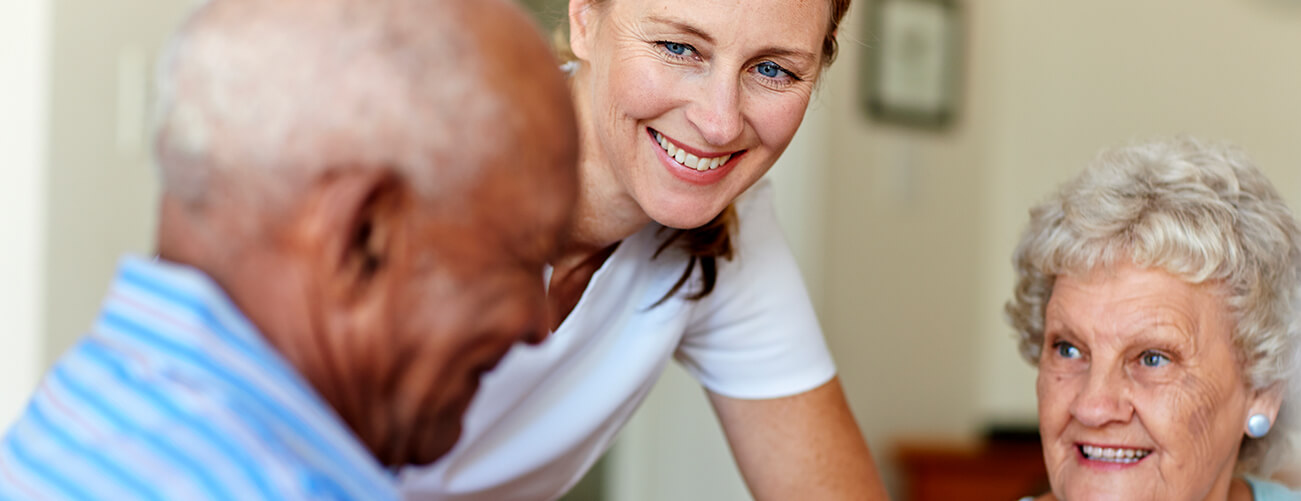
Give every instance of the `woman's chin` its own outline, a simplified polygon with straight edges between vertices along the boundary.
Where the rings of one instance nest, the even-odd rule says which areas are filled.
[[[706,225],[718,215],[722,211],[720,210],[704,216],[695,213],[689,214],[682,214],[670,213],[657,215],[653,214],[650,215],[651,219],[661,225],[671,229],[688,230],[700,227]]]
[[[1062,488],[1063,496],[1059,497],[1055,496],[1049,499],[1064,499],[1074,501],[1090,501],[1119,500],[1124,499],[1140,501],[1151,500],[1156,501],[1156,498],[1146,498],[1144,493],[1137,489],[1125,488],[1120,488],[1116,486],[1081,485]]]
[[[1167,499],[1159,493],[1168,491],[1162,487],[1161,482],[1152,472],[1143,473],[1137,472],[1113,472],[1082,472],[1054,487],[1053,491],[1061,494],[1060,498],[1072,500],[1102,500],[1117,499],[1150,500]]]
[[[693,229],[706,225],[716,217],[726,208],[727,204],[719,204],[714,200],[700,202],[687,198],[657,199],[643,205],[643,209],[654,222],[666,227],[676,229]]]

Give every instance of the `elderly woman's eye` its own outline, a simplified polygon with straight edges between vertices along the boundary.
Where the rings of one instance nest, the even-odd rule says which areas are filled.
[[[1078,358],[1080,356],[1080,352],[1078,348],[1066,342],[1059,341],[1053,345],[1059,356],[1070,359]]]
[[[1163,366],[1170,363],[1170,359],[1164,355],[1160,353],[1152,351],[1145,351],[1140,357],[1140,363],[1145,366],[1154,368]]]

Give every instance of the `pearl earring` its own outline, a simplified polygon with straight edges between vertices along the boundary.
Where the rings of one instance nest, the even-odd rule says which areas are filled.
[[[1272,425],[1268,417],[1263,414],[1258,413],[1250,416],[1247,422],[1247,435],[1253,438],[1260,438],[1267,434]]]

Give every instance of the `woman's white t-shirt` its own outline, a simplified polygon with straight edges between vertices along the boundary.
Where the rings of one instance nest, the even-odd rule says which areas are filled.
[[[795,262],[776,219],[771,185],[763,180],[736,201],[738,215],[733,260],[719,260],[717,286],[711,294],[696,302],[683,297],[700,288],[699,269],[683,291],[658,306],[651,306],[668,292],[685,269],[687,256],[674,248],[653,259],[654,252],[670,232],[653,223],[623,241],[595,274],[574,310],[545,342],[537,346],[517,345],[484,380],[467,412],[461,438],[448,454],[431,466],[406,468],[400,475],[407,498],[454,500],[533,500],[557,498],[574,485],[607,448],[652,387],[670,357],[678,361],[712,393],[743,399],[775,398],[806,392],[830,380],[836,372]]]

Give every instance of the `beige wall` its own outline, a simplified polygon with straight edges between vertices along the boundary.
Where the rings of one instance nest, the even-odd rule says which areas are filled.
[[[858,106],[858,69],[863,55],[874,43],[863,22],[866,3],[855,4],[843,36],[841,57],[825,85],[822,98],[832,110],[827,145],[832,161],[826,251],[824,324],[853,408],[893,492],[898,492],[891,452],[896,439],[911,437],[962,439],[975,433],[980,424],[977,375],[981,368],[979,331],[982,266],[980,247],[988,194],[979,189],[984,183],[990,137],[991,105],[986,98],[994,82],[988,63],[992,50],[988,31],[989,11],[967,7],[963,107],[957,121],[945,132],[921,131],[885,125],[866,119]]]
[[[127,252],[151,253],[157,185],[147,146],[147,117],[153,62],[166,35],[175,27],[183,10],[195,2],[180,0],[54,0],[50,122],[50,163],[46,203],[48,230],[46,248],[44,324],[49,335],[44,351],[45,363],[51,362],[89,327],[120,255]]]
[[[0,224],[5,236],[0,243],[0,319],[4,319],[4,332],[0,336],[0,429],[4,429],[18,414],[37,379],[41,341],[42,282],[40,272],[45,233],[43,219],[46,144],[47,66],[50,2],[42,0],[0,3],[0,82],[0,169]]]

